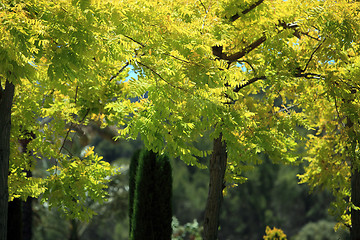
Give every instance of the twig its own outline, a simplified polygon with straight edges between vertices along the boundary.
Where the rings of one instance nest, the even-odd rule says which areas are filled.
[[[251,68],[255,74],[256,76],[256,72],[253,66],[246,60],[237,61],[240,63],[247,63]]]
[[[191,64],[191,62],[186,60],[181,59],[177,57],[167,53],[164,53],[164,55],[166,55],[178,60],[185,63]]]
[[[206,14],[207,14],[207,10],[206,7],[201,0],[199,0],[200,3],[204,9]]]
[[[321,43],[320,41],[320,43],[315,49],[312,53],[308,61],[305,66],[305,68],[301,71],[304,72],[305,72],[314,55],[318,50],[324,42],[326,39],[325,37]]]
[[[291,109],[298,106],[299,104],[300,103],[292,105],[288,107],[287,108],[284,104],[283,107],[283,108],[278,111],[272,114],[275,115],[277,113],[285,112],[290,113],[289,110],[290,109]]]
[[[176,86],[166,80],[159,74],[154,70],[148,66],[140,62],[138,62],[140,65],[148,69],[154,74],[157,76],[163,81],[171,86],[175,88],[177,88],[184,91],[184,89],[180,88],[182,87]]]
[[[206,8],[206,6],[201,2],[203,1],[199,0],[205,11],[205,15],[203,19],[202,28],[203,29],[205,25],[205,21],[207,17],[209,10],[210,12],[211,5],[210,3],[208,8]]]
[[[145,47],[145,45],[138,41],[129,36],[123,34],[123,36],[129,39],[143,47]]]
[[[70,155],[72,158],[73,156],[73,155],[71,151],[65,147],[62,148],[67,151]]]
[[[300,31],[301,34],[306,36],[317,41],[321,41],[321,39],[311,36],[309,33],[301,32]]]
[[[90,108],[87,108],[87,110],[84,116],[80,121],[79,123],[83,123],[85,120],[85,119],[90,111]]]
[[[336,96],[334,98],[335,103],[335,107],[337,114],[339,120],[340,118],[340,114],[338,108]]]
[[[303,77],[307,79],[319,79],[324,78],[321,74],[311,73],[297,73],[293,76],[298,77]]]
[[[109,81],[111,81],[117,77],[118,77],[120,73],[124,71],[126,67],[128,67],[130,63],[128,62],[130,61],[126,62],[125,64],[115,75],[111,76]]]
[[[78,88],[78,84],[76,87],[75,94],[75,98],[74,96],[75,100],[74,102],[76,106],[77,100]]]

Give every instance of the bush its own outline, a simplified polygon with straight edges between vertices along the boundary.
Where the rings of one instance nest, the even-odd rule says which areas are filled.
[[[272,230],[271,228],[267,226],[265,231],[266,235],[264,236],[263,237],[264,240],[287,240],[287,237],[281,229],[273,228]]]

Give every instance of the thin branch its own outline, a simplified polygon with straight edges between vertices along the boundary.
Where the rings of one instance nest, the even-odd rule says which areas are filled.
[[[79,122],[79,123],[83,123],[85,120],[90,111],[90,108],[87,108],[87,110],[84,116]]]
[[[191,62],[186,60],[184,60],[182,59],[167,53],[164,53],[164,55],[166,55],[178,60],[185,63],[191,64]]]
[[[214,46],[213,49],[217,47],[218,49],[215,50],[221,49],[221,54],[214,55],[221,59],[229,61],[229,63],[231,63],[237,61],[244,56],[259,46],[264,42],[265,42],[267,38],[263,34],[263,36],[256,40],[248,46],[238,52],[228,56],[224,53],[222,53],[222,47]]]
[[[200,0],[201,5],[203,6],[205,11],[205,15],[203,19],[202,28],[200,29],[203,29],[205,25],[205,21],[210,10],[211,6],[211,5],[210,3],[208,8],[204,7],[206,6],[201,2],[203,1]]]
[[[334,98],[335,103],[335,107],[337,114],[339,121],[340,119],[340,113],[339,113],[337,101],[336,96]]]
[[[259,0],[253,4],[249,6],[250,7],[246,9],[241,12],[244,15],[248,13],[254,9],[262,3],[265,1],[263,0]],[[240,16],[238,13],[236,14],[231,17],[230,16],[230,21],[233,22],[237,20]]]
[[[117,77],[118,77],[120,73],[124,71],[126,67],[128,67],[130,63],[128,62],[130,61],[126,62],[125,64],[115,75],[111,76],[109,81],[111,81]]]
[[[207,10],[206,7],[201,0],[199,0],[200,3],[204,9],[206,14],[207,14]]]
[[[306,36],[317,41],[321,41],[321,39],[311,36],[309,33],[304,32],[300,32],[301,34]]]
[[[166,80],[159,74],[154,70],[148,66],[140,62],[136,62],[138,63],[142,66],[148,69],[154,74],[157,76],[163,81],[173,87],[181,90],[185,90],[181,88],[182,87],[176,86]]]
[[[62,148],[67,151],[70,155],[72,158],[73,156],[72,152],[68,149],[69,148],[64,147]]]
[[[65,143],[68,137],[70,132],[73,127],[73,123],[71,123],[66,134],[64,139],[62,145],[59,150],[59,153],[64,149]]]
[[[237,61],[240,63],[247,63],[255,74],[256,76],[256,71],[252,65],[253,64],[251,64],[246,60]]]
[[[348,82],[352,81],[348,79],[338,79],[338,81],[346,85],[352,89],[359,89],[360,90],[359,86],[353,86],[352,84],[348,83]],[[339,85],[339,83],[336,84]]]
[[[239,59],[243,57],[250,52],[258,47],[267,40],[267,37],[264,35],[258,39],[251,43],[251,44],[244,48],[240,51],[230,55],[228,55],[225,53],[223,53],[223,46],[212,46],[213,55],[217,57],[216,59],[219,59],[226,60],[230,63],[235,62]],[[284,22],[278,22],[280,23],[276,25],[282,27],[282,29],[277,31],[279,32],[278,33],[282,32],[285,29],[294,29],[298,28],[298,24],[296,23],[292,23],[288,24]]]
[[[76,106],[77,101],[78,89],[78,84],[76,87],[75,94],[75,98],[74,96],[75,100],[74,102]]]
[[[259,76],[261,77],[256,77],[249,80],[244,84],[236,86],[233,90],[233,92],[238,92],[245,87],[259,80],[265,80],[267,79],[266,76]]]
[[[305,72],[315,53],[319,50],[321,46],[324,42],[326,39],[325,37],[321,43],[320,41],[320,43],[315,49],[312,53],[308,61],[305,66],[305,68],[301,71],[304,72]]]
[[[129,36],[123,34],[123,36],[129,39],[143,47],[145,47],[145,45],[138,41]]]
[[[299,104],[300,106],[299,102],[298,104],[290,105],[292,106],[287,107],[284,105],[283,104],[283,108],[278,111],[273,113],[274,116],[277,112],[278,113],[285,112],[290,113],[289,109],[291,109],[298,106]]]
[[[297,73],[293,76],[298,77],[303,77],[307,79],[319,79],[324,78],[321,74],[311,73]]]

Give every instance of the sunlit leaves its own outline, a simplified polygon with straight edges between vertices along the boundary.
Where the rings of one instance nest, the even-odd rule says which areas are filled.
[[[43,200],[73,217],[87,219],[93,214],[87,211],[87,201],[104,202],[107,178],[116,173],[109,165],[91,151],[82,158],[73,156],[67,145],[76,135],[75,130],[80,128],[91,119],[105,125],[104,108],[107,102],[114,102],[116,98],[122,98],[126,93],[123,81],[127,76],[127,69],[119,72],[115,81],[109,78],[117,73],[126,60],[133,58],[133,49],[128,40],[122,44],[118,44],[125,39],[114,40],[114,27],[109,17],[116,6],[109,2],[75,1],[59,1],[55,3],[50,1],[3,1],[0,6],[0,75],[1,85],[6,78],[16,84],[16,92],[12,111],[11,150],[9,185],[10,201],[14,198],[38,197],[43,194]],[[51,170],[47,173],[34,171],[32,178],[25,173],[34,170],[36,165],[41,162]],[[22,152],[23,145],[18,142],[26,138],[26,132],[35,136],[26,147]]]
[[[102,158],[93,153],[93,148],[88,149],[83,158],[75,158],[69,159],[65,158],[56,165],[49,169],[51,175],[46,179],[48,187],[42,198],[43,201],[48,203],[50,207],[55,207],[61,209],[66,214],[71,217],[84,220],[88,220],[94,213],[87,208],[89,201],[93,201],[101,203],[104,201],[107,194],[105,190],[107,187],[106,183],[115,172],[111,167],[110,164],[102,160]]]

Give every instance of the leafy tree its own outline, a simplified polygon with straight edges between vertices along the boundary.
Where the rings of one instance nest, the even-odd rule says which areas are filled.
[[[141,4],[137,1],[127,1],[126,5],[135,11],[119,11],[120,18],[129,20],[129,26],[137,25],[137,29],[127,28],[127,35],[137,44],[136,55],[132,62],[140,75],[138,80],[129,82],[133,95],[139,97],[139,102],[119,101],[107,104],[106,108],[123,128],[121,134],[135,138],[140,133],[146,146],[156,152],[167,152],[182,159],[187,163],[204,167],[195,157],[212,154],[209,166],[210,174],[210,187],[204,222],[204,239],[217,239],[218,219],[225,179],[230,186],[245,180],[240,173],[259,163],[258,153],[266,152],[274,162],[296,162],[296,156],[293,151],[296,145],[296,125],[314,126],[304,119],[305,112],[295,111],[295,107],[307,108],[309,114],[321,112],[322,101],[314,101],[314,97],[324,93],[319,89],[323,83],[329,84],[327,68],[341,56],[341,49],[355,43],[357,39],[353,34],[357,27],[357,3],[344,1],[260,1],[168,1],[148,2]],[[196,148],[193,142],[208,131],[212,131],[210,136],[214,139],[213,150],[202,151]],[[129,110],[128,120],[124,118],[123,109]],[[114,32],[124,31],[119,21],[119,26]],[[280,101],[279,106],[274,106],[275,99]],[[327,51],[335,47],[336,51]]]
[[[338,2],[334,5],[339,10],[329,9],[321,9],[322,17],[332,20],[318,28],[322,38],[313,54],[315,60],[312,64],[321,75],[314,88],[309,88],[308,94],[303,96],[300,106],[307,113],[307,117],[313,130],[309,137],[307,145],[308,153],[306,160],[309,164],[304,174],[300,176],[302,182],[306,182],[313,188],[320,186],[331,190],[336,198],[331,209],[332,213],[336,216],[339,222],[335,228],[347,226],[351,233],[351,239],[360,239],[360,213],[358,208],[360,204],[359,195],[359,179],[360,174],[358,170],[359,160],[359,118],[360,114],[359,101],[359,81],[358,77],[359,69],[359,17],[358,10],[359,6],[357,2]]]
[[[90,119],[103,120],[101,110],[106,102],[116,97],[121,98],[120,90],[125,85],[113,79],[125,77],[127,73],[125,62],[133,57],[125,51],[127,46],[121,45],[122,40],[117,39],[115,47],[111,25],[111,16],[109,12],[114,6],[108,2],[82,1],[1,1],[0,6],[0,34],[1,38],[0,49],[0,112],[0,137],[0,240],[6,239],[7,231],[7,202],[20,197],[25,198],[29,196],[36,197],[43,193],[42,200],[70,215],[82,219],[88,219],[93,213],[84,208],[86,196],[100,202],[104,201],[106,177],[114,174],[114,170],[90,149],[82,159],[72,156],[66,150],[65,142],[73,136],[76,127],[87,123]],[[33,169],[36,158],[44,158],[52,162],[46,178],[30,177],[24,176],[23,171]],[[24,132],[32,132],[37,136],[28,146],[31,157],[18,151],[18,139],[24,139]],[[124,44],[133,45],[124,39]]]
[[[316,146],[332,146],[341,139],[336,155],[344,157],[347,164],[340,164],[344,159],[335,163],[343,167],[340,175],[349,177],[353,173],[352,182],[357,186],[358,93],[357,95],[358,17],[358,2],[338,1],[294,1],[168,1],[129,1],[115,3],[84,0],[52,2],[42,1],[6,1],[1,3],[1,65],[0,69],[1,85],[0,119],[1,133],[1,179],[0,228],[6,230],[7,194],[7,177],[10,151],[11,157],[9,183],[10,196],[36,196],[47,190],[44,199],[66,211],[73,216],[83,217],[76,201],[89,189],[92,198],[102,199],[102,185],[91,184],[86,178],[102,182],[103,176],[111,174],[110,167],[91,153],[84,160],[69,157],[63,140],[71,137],[71,130],[92,118],[105,122],[117,122],[122,128],[122,135],[136,138],[140,132],[146,147],[156,152],[168,152],[174,157],[181,157],[186,163],[204,167],[195,157],[213,154],[209,165],[210,175],[210,187],[204,223],[205,239],[216,239],[224,179],[230,186],[245,181],[242,172],[261,162],[257,153],[266,152],[272,160],[279,162],[292,162],[296,160],[294,153],[297,135],[296,126],[301,125],[318,128],[322,124],[333,121],[334,112],[344,127],[340,134],[332,134],[337,140],[327,140],[325,145],[316,144],[316,140],[309,141],[309,148],[313,149],[312,160],[323,155]],[[30,145],[36,156],[55,160],[51,175],[47,179],[24,178],[20,173],[29,166],[29,157],[20,156],[16,149],[16,139],[21,139],[24,130],[33,131],[38,136]],[[346,185],[339,176],[329,185],[334,189],[342,188],[339,199],[345,199],[353,190],[351,202],[336,206],[343,214],[349,206],[352,210],[352,225],[357,226],[357,188]],[[208,131],[214,141],[213,150],[197,149],[193,143]],[[130,63],[139,74],[139,78],[125,83],[113,79],[124,77]],[[323,182],[324,171],[317,175],[307,174],[312,183]],[[10,108],[14,120],[11,129],[12,144],[10,147]],[[280,107],[274,105],[275,99],[281,99]],[[302,112],[293,111],[296,106],[306,110]],[[353,226],[353,236],[360,235],[356,230]],[[109,79],[110,71],[118,72]],[[349,225],[349,219],[345,219],[345,224]],[[318,160],[314,160],[316,170]]]

